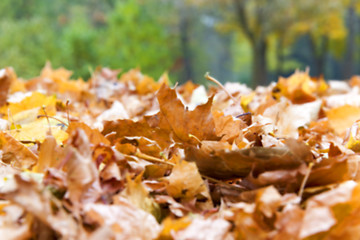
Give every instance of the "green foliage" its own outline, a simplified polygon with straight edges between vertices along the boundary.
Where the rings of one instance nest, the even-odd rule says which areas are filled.
[[[158,16],[162,14],[159,10],[155,8],[156,2],[152,1],[148,1],[140,2],[136,0],[118,1],[113,10],[109,14],[107,18],[108,27],[101,31],[98,44],[104,46],[99,49],[99,56],[102,63],[113,68],[122,68],[127,70],[134,67],[139,67],[145,72],[154,76],[160,76],[161,73],[170,68],[177,54],[174,50],[175,40],[168,32],[160,22]]]
[[[27,77],[36,75],[47,59],[51,59],[57,55],[58,48],[57,50],[55,35],[47,31],[43,31],[47,26],[41,18],[36,17],[26,21],[25,20],[11,21],[2,21],[0,25],[0,29],[2,36],[0,39],[0,48],[3,49],[1,58],[0,59],[0,64],[2,67],[10,65],[15,67],[17,71]]]
[[[114,68],[121,68],[125,70],[139,66],[143,71],[155,77],[159,77],[162,73],[171,67],[178,53],[175,49],[176,42],[172,33],[168,30],[168,26],[160,22],[160,16],[165,9],[157,7],[157,1],[128,0],[99,2],[94,0],[88,1],[54,1],[51,5],[45,0],[1,0],[0,5],[0,47],[3,51],[0,61],[0,67],[12,65],[19,75],[27,78],[35,76],[44,65],[47,60],[51,61],[55,67],[64,66],[72,70],[76,73],[75,77],[89,78],[89,68],[94,68],[100,64]]]
[[[343,61],[346,52],[354,52],[354,61],[358,62],[359,56],[347,42],[350,36],[346,11],[351,7],[360,13],[360,5],[358,0],[325,0],[320,2],[311,0],[210,0],[187,0],[183,1],[163,0],[64,0],[58,1],[40,0],[0,0],[0,48],[2,52],[0,60],[0,67],[13,66],[20,77],[30,78],[36,76],[48,59],[54,67],[64,66],[74,71],[74,78],[80,77],[87,79],[90,75],[90,70],[99,65],[127,70],[138,66],[145,73],[157,78],[165,71],[169,71],[173,81],[185,82],[190,78],[197,82],[204,82],[203,73],[209,72],[221,81],[241,81],[250,84],[253,55],[256,40],[260,39],[267,47],[265,59],[267,60],[266,69],[271,77],[282,73],[286,74],[297,68],[308,66],[312,69],[316,68],[315,63],[320,59],[325,66],[326,55],[333,59],[332,72],[337,72],[336,78],[341,74],[341,66],[347,65]],[[243,7],[245,22],[241,23],[240,14],[236,7],[236,2]],[[353,31],[354,41],[358,45],[359,30]],[[183,22],[187,22],[186,31],[181,31],[184,27]],[[326,68],[320,71],[329,72]]]

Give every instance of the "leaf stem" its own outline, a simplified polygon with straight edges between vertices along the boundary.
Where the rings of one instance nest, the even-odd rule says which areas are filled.
[[[45,117],[53,119],[60,122],[61,123],[66,126],[70,126],[68,124],[61,120],[55,117],[44,115],[39,115],[36,117],[40,118],[41,117]]]
[[[298,193],[298,195],[300,198],[301,199],[303,194],[306,183],[310,175],[312,168],[314,164],[312,161],[311,163],[309,163],[307,171],[305,175],[301,184],[300,189]]]
[[[235,104],[236,102],[236,100],[228,90],[217,80],[209,75],[208,71],[205,75],[205,78],[210,81],[214,83],[220,87],[230,98],[231,99],[232,99]]]
[[[49,130],[49,134],[52,135],[52,133],[50,121],[46,111],[46,108],[43,104],[42,109],[43,110],[48,123]]]
[[[173,166],[175,166],[175,164],[170,162],[165,161],[159,158],[154,157],[146,154],[142,153],[137,149],[137,152],[136,150],[135,156],[143,159],[150,162],[157,163],[165,164]]]

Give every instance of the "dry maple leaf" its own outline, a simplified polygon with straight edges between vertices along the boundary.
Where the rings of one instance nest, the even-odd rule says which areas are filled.
[[[246,177],[251,171],[260,172],[279,169],[296,169],[302,164],[309,161],[309,149],[301,144],[291,141],[291,147],[279,147],[269,148],[257,147],[235,150],[221,149],[217,151],[205,152],[203,148],[190,147],[186,149],[186,158],[190,161],[195,161],[201,173],[205,174],[205,175],[221,179],[231,179],[233,178]],[[295,147],[299,147],[303,151],[295,151]]]
[[[208,209],[212,207],[211,199],[207,188],[205,183],[202,179],[195,164],[180,160],[179,160],[174,167],[170,176],[169,177],[169,183],[166,189],[169,195],[175,198],[184,200],[185,201],[190,201],[195,199],[200,199],[201,201],[197,203],[199,209]]]
[[[159,102],[161,115],[160,114],[160,118],[164,118],[164,121],[166,121],[170,128],[180,140],[184,142],[193,144],[197,142],[195,138],[202,140],[218,140],[215,129],[215,125],[211,111],[212,99],[213,98],[209,98],[207,103],[199,106],[192,111],[190,111],[184,107],[183,103],[177,98],[176,91],[170,88],[164,84],[157,93],[157,97]]]
[[[9,164],[14,167],[20,169],[30,169],[37,163],[38,159],[38,157],[21,143],[19,142],[6,132],[0,132],[0,149],[2,153],[1,159],[3,163]]]

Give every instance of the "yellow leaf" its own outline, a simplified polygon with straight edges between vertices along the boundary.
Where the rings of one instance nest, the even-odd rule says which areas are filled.
[[[291,100],[294,103],[303,103],[310,102],[316,100],[316,95],[320,95],[326,91],[328,87],[326,83],[323,78],[317,79],[313,79],[309,76],[307,72],[296,71],[294,74],[287,78],[280,77],[277,85],[273,93],[275,98],[279,98],[280,96],[284,96]]]
[[[39,115],[44,114],[42,107],[45,106],[46,113],[50,116],[52,116],[56,114],[56,97],[54,96],[47,96],[41,93],[37,92],[33,92],[31,96],[25,97],[22,101],[15,103],[11,103],[0,108],[0,113],[4,115],[6,119],[10,111],[10,113],[14,118],[16,114],[17,114],[23,111],[33,109],[37,109]]]
[[[123,190],[119,196],[125,197],[127,199],[135,206],[143,210],[152,214],[156,219],[160,220],[161,215],[160,212],[159,206],[149,197],[149,194],[142,183],[142,174],[139,174],[133,181],[128,174],[126,177],[127,181],[127,186],[125,190]],[[115,204],[116,202],[116,197],[114,200]]]
[[[2,152],[2,156],[1,161],[14,167],[22,169],[29,169],[34,165],[36,164],[37,160],[37,156],[31,151],[7,133],[5,132],[0,132],[0,149]]]
[[[210,207],[212,205],[210,195],[208,189],[205,184],[201,176],[195,163],[193,162],[188,162],[184,160],[177,160],[177,162],[173,169],[171,174],[169,177],[169,184],[167,187],[167,191],[169,195],[175,198],[179,198],[184,199],[186,202],[195,198],[201,198],[205,199],[206,207]]]
[[[168,240],[173,239],[172,234],[174,232],[176,232],[184,229],[190,225],[191,224],[191,220],[187,217],[185,217],[178,219],[174,219],[170,217],[167,217],[162,223],[163,228],[157,239],[160,240]]]
[[[245,112],[249,112],[249,110],[248,106],[255,96],[255,93],[253,92],[247,95],[245,95],[241,97],[241,106]]]
[[[46,118],[42,118],[27,124],[21,125],[21,128],[8,131],[9,134],[19,141],[36,141],[43,142],[45,139],[49,130],[49,126]],[[68,133],[67,133],[63,130],[62,129],[63,125],[57,121],[53,119],[50,119],[50,123],[52,135],[53,135],[59,145],[63,143],[68,137]]]
[[[337,134],[343,134],[347,128],[350,128],[355,121],[359,119],[360,119],[360,108],[358,107],[353,106],[349,105],[345,105],[337,108],[334,108],[326,112],[326,116],[328,117],[330,125],[334,130]]]

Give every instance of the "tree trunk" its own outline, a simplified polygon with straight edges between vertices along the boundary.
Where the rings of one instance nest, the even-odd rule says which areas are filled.
[[[318,39],[321,41],[319,46],[316,45],[315,39],[310,36],[310,45],[312,50],[314,62],[315,62],[315,75],[319,76],[324,74],[325,72],[326,54],[327,56],[329,42],[328,41],[328,37],[324,36]]]
[[[218,67],[219,65],[219,76],[221,76],[221,81],[224,82],[230,81],[233,79],[232,66],[232,39],[232,35],[228,34],[226,35],[222,35],[220,36],[220,40],[222,47],[217,62]]]
[[[278,40],[277,42],[276,51],[277,66],[276,67],[276,77],[278,77],[282,75],[283,74],[284,56],[283,44],[282,35]]]
[[[356,17],[355,10],[353,6],[348,7],[348,31],[347,42],[346,47],[347,45],[343,69],[344,69],[343,74],[343,79],[349,79],[354,73],[354,54],[356,50],[355,47],[356,27]]]
[[[268,76],[267,75],[267,63],[266,59],[267,45],[265,39],[259,39],[252,44],[253,50],[252,71],[252,85],[255,87],[261,85],[266,85],[267,83]]]
[[[184,67],[183,82],[194,79],[193,78],[192,59],[192,55],[190,46],[189,31],[190,23],[188,17],[188,10],[185,6],[181,6],[180,13],[180,18],[179,27],[180,37],[181,51],[183,54],[183,63]]]

